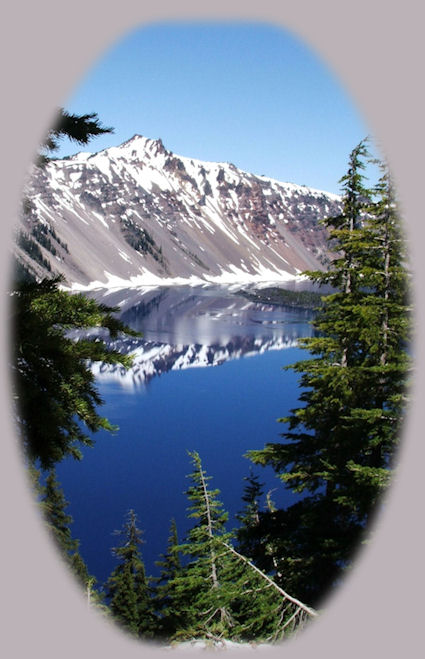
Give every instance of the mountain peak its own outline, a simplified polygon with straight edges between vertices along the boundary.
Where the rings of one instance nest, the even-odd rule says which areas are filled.
[[[118,148],[129,151],[131,155],[138,157],[153,156],[168,153],[164,146],[161,138],[156,139],[145,137],[136,133],[133,137],[123,143]]]

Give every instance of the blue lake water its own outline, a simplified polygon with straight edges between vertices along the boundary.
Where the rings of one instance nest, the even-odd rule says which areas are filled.
[[[241,497],[251,463],[243,455],[247,450],[261,448],[268,442],[279,441],[284,426],[276,421],[299,403],[298,375],[281,368],[309,355],[295,346],[297,337],[312,335],[311,312],[251,303],[227,289],[121,292],[102,296],[102,302],[120,306],[122,317],[127,323],[143,332],[143,338],[115,342],[113,347],[135,355],[134,367],[128,374],[118,368],[95,368],[98,390],[105,402],[101,412],[120,429],[115,435],[101,431],[95,435],[95,448],[86,448],[81,462],[69,459],[58,465],[57,473],[70,505],[68,509],[74,520],[71,531],[81,542],[80,550],[91,572],[102,584],[116,564],[110,550],[116,541],[112,531],[121,528],[126,513],[131,507],[136,511],[145,542],[142,552],[148,574],[158,574],[155,562],[166,549],[170,520],[175,517],[181,541],[191,523],[186,518],[187,501],[184,492],[190,484],[186,476],[192,469],[186,450],[198,450],[207,473],[214,478],[210,485],[220,490],[225,509],[229,512],[229,529],[238,525],[234,515],[242,508]],[[254,467],[276,504],[284,506],[295,500],[269,468]]]

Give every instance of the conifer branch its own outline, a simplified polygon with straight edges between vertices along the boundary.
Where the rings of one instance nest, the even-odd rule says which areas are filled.
[[[309,615],[313,617],[317,617],[318,613],[313,609],[307,606],[300,601],[295,598],[291,596],[287,593],[281,588],[267,575],[263,572],[248,559],[235,550],[232,546],[224,542],[221,543],[240,560],[251,567],[255,571],[264,579],[274,588],[285,598],[305,612]]]

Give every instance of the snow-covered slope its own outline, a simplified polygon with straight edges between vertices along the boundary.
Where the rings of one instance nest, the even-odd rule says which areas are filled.
[[[228,163],[209,163],[174,155],[161,142],[136,135],[129,141],[96,154],[80,153],[67,159],[52,161],[44,169],[34,168],[25,192],[25,210],[16,249],[18,261],[39,277],[53,272],[62,273],[73,288],[100,286],[212,281],[223,282],[290,279],[304,269],[320,266],[326,255],[325,230],[317,225],[320,218],[339,213],[341,200],[335,195],[247,173]]]

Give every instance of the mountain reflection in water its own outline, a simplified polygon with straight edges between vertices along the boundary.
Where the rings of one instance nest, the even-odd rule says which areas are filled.
[[[300,336],[311,336],[315,330],[308,324],[314,315],[312,311],[249,301],[232,288],[226,287],[185,287],[133,289],[114,291],[96,291],[95,296],[97,300],[120,309],[119,318],[133,329],[141,333],[142,337],[122,337],[111,340],[105,332],[93,331],[88,334],[101,336],[110,347],[125,354],[132,353],[134,365],[127,371],[121,366],[96,363],[92,367],[98,381],[114,380],[127,388],[143,386],[154,377],[169,371],[197,367],[218,366],[227,361],[263,353],[270,350],[280,350],[295,346]]]

